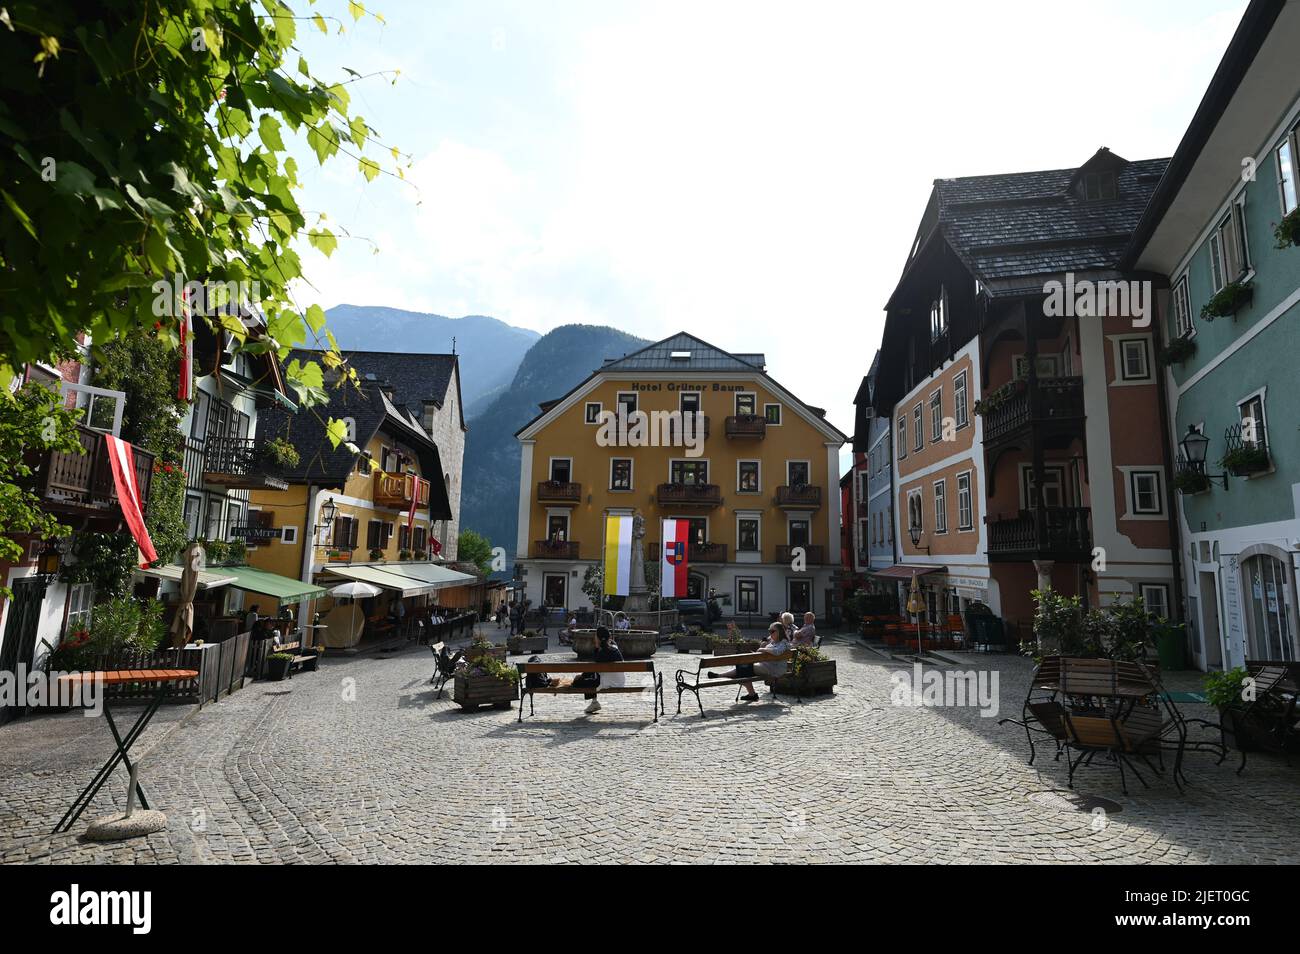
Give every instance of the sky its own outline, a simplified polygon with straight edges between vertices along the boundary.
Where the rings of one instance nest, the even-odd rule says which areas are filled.
[[[329,260],[307,248],[298,303],[384,305],[453,316],[483,314],[541,332],[569,323],[605,324],[653,340],[684,329],[728,351],[765,353],[771,375],[851,435],[852,399],[879,343],[887,297],[895,286],[935,178],[1078,166],[1103,145],[1129,160],[1172,155],[1246,6],[1245,0],[1173,0],[881,3],[786,2],[532,2],[371,0],[372,16],[354,23],[343,1],[299,2],[297,13],[333,15],[327,36],[300,20],[297,43],[319,79],[398,70],[350,84],[353,110],[411,159],[406,182],[385,175],[367,184],[353,161],[338,156],[322,168],[301,148],[302,207],[351,233]],[[392,168],[386,148],[368,152]]]

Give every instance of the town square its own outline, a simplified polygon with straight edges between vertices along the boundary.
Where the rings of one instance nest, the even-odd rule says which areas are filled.
[[[359,869],[323,876],[314,866],[894,864],[898,879],[868,882],[880,916],[922,925],[933,910],[987,897],[1021,935],[1148,926],[1219,931],[1280,923],[1287,908],[1268,866],[1300,863],[1300,55],[1300,0],[1181,0],[900,4],[461,0],[160,0],[0,0],[0,800],[0,862],[8,908],[47,927],[187,939],[235,897],[251,931],[281,932],[327,913],[336,894],[378,912],[393,896]],[[1034,865],[1009,879],[937,877],[935,866]],[[436,927],[470,894],[434,883]],[[204,866],[199,882],[166,874],[170,865]]]

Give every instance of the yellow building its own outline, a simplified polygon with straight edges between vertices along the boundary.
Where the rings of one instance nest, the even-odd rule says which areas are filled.
[[[691,520],[688,559],[691,597],[716,593],[725,615],[757,617],[785,610],[825,613],[831,601],[832,575],[839,562],[840,512],[838,456],[846,436],[824,419],[824,410],[808,406],[766,374],[762,354],[729,354],[684,332],[603,365],[564,397],[542,405],[542,413],[515,435],[522,444],[516,562],[533,605],[575,607],[590,602],[580,589],[587,568],[601,561],[605,515],[640,512],[646,519],[646,566],[659,564],[661,519]]]
[[[410,414],[394,405],[390,391],[382,382],[366,381],[359,392],[345,388],[333,393],[328,415],[346,422],[349,440],[334,449],[325,437],[325,416],[303,411],[296,415],[278,414],[264,424],[269,432],[286,435],[301,455],[299,465],[282,473],[288,489],[252,491],[249,502],[249,564],[260,569],[330,587],[353,580],[372,584],[382,592],[359,611],[325,597],[315,608],[329,628],[320,641],[335,647],[353,646],[361,636],[360,625],[365,616],[387,616],[394,600],[403,600],[406,613],[417,614],[426,603],[478,609],[479,579],[443,565],[442,544],[431,528],[451,515],[443,466],[436,443]]]

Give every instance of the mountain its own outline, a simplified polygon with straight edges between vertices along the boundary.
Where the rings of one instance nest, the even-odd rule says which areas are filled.
[[[513,434],[540,413],[539,402],[560,398],[599,368],[607,357],[617,357],[650,343],[607,326],[565,325],[548,332],[528,350],[509,385],[481,413],[471,419],[465,447],[460,527],[473,529],[487,537],[493,546],[503,546],[512,562],[516,543],[520,461],[520,447]]]
[[[406,353],[450,353],[453,347],[460,358],[462,398],[467,415],[485,406],[484,397],[498,394],[509,385],[526,352],[541,337],[537,332],[512,326],[494,318],[476,315],[453,318],[386,307],[343,304],[326,311],[327,327],[335,336],[342,350],[392,351]]]

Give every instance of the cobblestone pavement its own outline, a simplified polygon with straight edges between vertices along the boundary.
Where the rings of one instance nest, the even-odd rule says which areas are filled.
[[[906,862],[1300,862],[1300,770],[1271,757],[1253,757],[1244,775],[1204,754],[1188,755],[1186,794],[1148,771],[1149,791],[1132,779],[1126,797],[1110,764],[1079,769],[1077,791],[1114,800],[1122,810],[1102,816],[1071,808],[1046,793],[1066,791],[1065,765],[1043,752],[1030,768],[1023,732],[969,708],[925,708],[891,705],[891,674],[911,667],[846,639],[823,647],[838,664],[840,685],[833,696],[737,704],[724,688],[705,694],[709,717],[701,720],[688,697],[677,716],[671,672],[696,662],[668,651],[655,657],[665,676],[667,715],[654,725],[648,700],[632,694],[611,697],[599,715],[584,716],[580,698],[539,697],[535,716],[516,724],[516,713],[489,709],[466,715],[445,696],[437,700],[427,683],[433,661],[424,647],[324,660],[321,671],[282,683],[257,683],[203,710],[164,709],[137,750],[156,744],[141,773],[149,796],[170,817],[168,830],[126,843],[93,845],[47,832],[112,748],[104,722],[70,714],[29,718],[0,729],[0,862],[659,862],[883,861]],[[1025,659],[961,655],[936,668],[975,667],[999,671],[1001,716],[1017,715],[1031,668]],[[124,802],[125,775],[118,772],[76,829]],[[1188,715],[1207,715],[1203,706],[1185,706]]]

